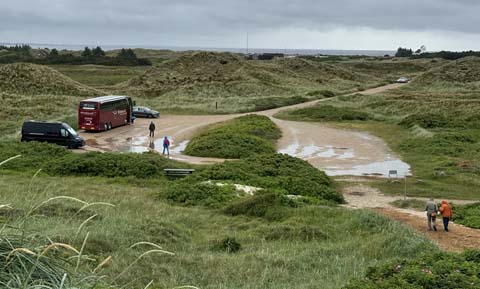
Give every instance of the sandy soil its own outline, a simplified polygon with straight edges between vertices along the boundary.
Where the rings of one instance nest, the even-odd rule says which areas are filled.
[[[278,152],[286,153],[307,160],[313,165],[326,171],[331,175],[351,174],[356,175],[370,174],[377,175],[387,175],[389,169],[396,169],[401,177],[410,167],[393,156],[384,141],[366,133],[338,129],[315,123],[295,122],[276,119],[272,116],[281,110],[305,107],[313,105],[323,100],[318,100],[286,107],[259,112],[257,114],[265,115],[271,118],[282,130],[283,135],[278,144]],[[83,151],[107,151],[140,152],[151,150],[162,152],[162,136],[168,136],[172,144],[170,153],[171,158],[197,164],[203,164],[221,162],[221,159],[191,157],[182,154],[183,149],[195,132],[208,125],[237,117],[241,114],[229,115],[163,115],[158,119],[153,120],[156,125],[156,137],[151,140],[148,136],[148,126],[151,119],[137,119],[134,125],[119,127],[107,132],[97,133],[81,132],[82,137],[86,140],[87,145]],[[364,94],[376,93],[401,86],[401,84],[394,84],[360,92]]]
[[[480,248],[480,230],[470,228],[450,222],[448,233],[443,231],[443,225],[441,219],[437,219],[437,224],[438,232],[428,231],[426,216],[425,212],[408,209],[402,209],[393,207],[390,203],[394,201],[403,198],[398,196],[391,196],[385,195],[376,189],[363,184],[348,186],[343,191],[344,197],[348,203],[345,207],[354,208],[365,208],[373,210],[390,218],[406,224],[412,227],[417,231],[437,243],[440,248],[450,251],[460,252],[466,249]],[[471,203],[474,201],[456,200],[449,200],[456,204],[464,204]],[[426,202],[426,198],[409,198],[407,199],[417,199]]]

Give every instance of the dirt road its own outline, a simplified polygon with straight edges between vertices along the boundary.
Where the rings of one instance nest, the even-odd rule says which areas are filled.
[[[387,175],[389,170],[397,170],[400,177],[409,171],[409,166],[393,156],[384,141],[366,133],[338,129],[317,123],[311,123],[287,121],[277,119],[272,116],[280,110],[299,108],[315,105],[323,100],[319,100],[260,112],[256,114],[268,116],[279,126],[283,134],[278,143],[278,152],[286,153],[309,161],[313,165],[324,170],[331,175],[341,175],[345,174],[358,175],[370,174],[375,175]],[[171,158],[197,164],[204,164],[224,161],[220,159],[191,157],[181,154],[191,136],[200,129],[208,125],[237,117],[241,114],[229,115],[163,115],[158,119],[153,120],[157,127],[155,139],[148,138],[148,125],[151,120],[147,119],[137,119],[134,125],[116,128],[108,132],[96,133],[80,132],[87,143],[85,150],[136,152],[142,152],[150,150],[162,152],[162,136],[168,136],[172,142]],[[393,84],[360,92],[364,94],[370,94],[400,87],[403,84]]]
[[[344,197],[348,203],[345,207],[354,208],[364,208],[373,210],[385,216],[409,225],[418,232],[426,236],[437,244],[441,248],[448,251],[460,252],[466,249],[480,249],[480,230],[465,227],[451,222],[449,226],[449,232],[444,232],[441,218],[437,219],[437,232],[428,230],[427,225],[425,212],[408,209],[402,209],[393,207],[390,203],[403,197],[385,195],[376,189],[363,184],[359,184],[346,187],[343,191]],[[456,200],[449,200],[453,203],[458,204],[464,204],[471,203],[474,201]],[[409,198],[407,199],[415,199],[423,201],[426,203],[427,199],[423,198]]]

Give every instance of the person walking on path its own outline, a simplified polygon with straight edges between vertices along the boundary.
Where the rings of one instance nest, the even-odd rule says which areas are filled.
[[[165,136],[163,142],[163,154],[164,156],[166,151],[167,153],[168,157],[169,155],[169,150],[170,142],[167,137],[168,136]]]
[[[152,120],[149,126],[149,137],[154,137],[155,129],[155,125],[153,121]]]
[[[433,198],[429,198],[431,199],[426,203],[425,211],[427,212],[427,214],[428,229],[431,230],[432,230],[432,226],[434,231],[437,231],[436,224],[436,216],[438,209],[437,204],[435,203]]]
[[[442,200],[440,209],[439,210],[442,216],[444,226],[444,230],[447,232],[449,231],[448,229],[448,225],[450,220],[453,216],[453,211],[451,207],[447,201],[446,200]]]

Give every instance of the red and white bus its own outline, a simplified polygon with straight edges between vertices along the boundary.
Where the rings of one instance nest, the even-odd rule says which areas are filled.
[[[78,114],[78,128],[89,131],[106,131],[118,126],[133,123],[133,116],[132,112],[133,104],[131,98],[127,96],[103,96],[94,98],[82,100],[79,105]]]

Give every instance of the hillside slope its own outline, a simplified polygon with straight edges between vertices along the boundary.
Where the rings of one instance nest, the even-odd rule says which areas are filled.
[[[81,84],[64,75],[53,69],[46,66],[23,63],[0,65],[0,92],[25,95],[38,95],[42,94],[59,95],[65,95],[88,96],[101,94],[100,92],[87,86]]]
[[[321,90],[329,90],[335,93],[350,91],[356,91],[360,87],[370,86],[378,83],[376,78],[353,72],[347,69],[327,64],[296,58],[265,61],[246,60],[243,56],[231,53],[193,52],[165,62],[118,86],[119,92],[126,93],[134,96],[148,98],[150,102],[165,107],[179,106],[186,107],[204,107],[214,101],[219,103],[224,111],[250,110],[256,100],[264,98],[281,97],[286,98],[296,96],[318,97]]]
[[[429,84],[441,82],[450,83],[467,83],[480,82],[480,58],[476,57],[468,57],[455,61],[451,61],[446,64],[431,70],[419,77],[415,82],[417,84]]]
[[[0,102],[2,105],[0,108],[0,131],[2,134],[2,138],[20,130],[21,124],[24,120],[32,119],[41,120],[59,120],[67,122],[74,127],[76,126],[76,118],[77,106],[80,99],[100,95],[104,93],[79,83],[51,68],[39,65],[22,63],[0,65]]]

